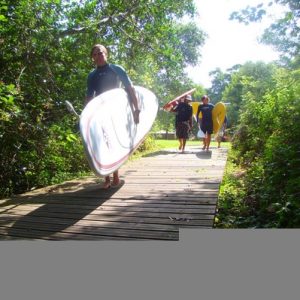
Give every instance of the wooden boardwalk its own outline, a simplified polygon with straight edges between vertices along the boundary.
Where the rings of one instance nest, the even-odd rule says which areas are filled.
[[[182,154],[174,150],[161,151],[150,156],[129,162],[120,169],[121,178],[127,182],[117,189],[100,190],[100,178],[92,177],[70,181],[61,185],[53,186],[31,192],[12,198],[0,201],[0,240],[20,239],[41,240],[169,240],[179,240],[179,228],[212,228],[216,208],[218,193],[224,170],[228,150],[224,148],[214,148],[209,152],[204,152],[198,147],[187,147],[186,153]]]

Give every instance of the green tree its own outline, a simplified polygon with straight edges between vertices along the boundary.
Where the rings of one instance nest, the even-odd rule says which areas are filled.
[[[285,61],[289,61],[299,56],[300,50],[300,46],[299,42],[300,38],[300,27],[299,23],[300,13],[300,2],[297,0],[274,0],[276,1],[271,1],[267,4],[260,4],[255,7],[251,7],[249,6],[239,12],[233,12],[231,15],[231,19],[235,19],[246,24],[259,21],[271,10],[274,4],[278,4],[282,6],[283,15],[268,27],[264,32],[261,38],[261,42],[275,47],[282,55],[282,59]]]
[[[239,113],[236,117],[238,128],[232,144],[235,153],[232,162],[244,170],[242,174],[237,180],[229,179],[228,189],[224,188],[220,207],[228,209],[229,214],[223,218],[233,224],[228,226],[245,227],[253,227],[300,228],[300,206],[299,202],[300,170],[299,150],[300,146],[300,113],[299,28],[299,1],[285,0],[279,0],[274,2],[284,5],[287,9],[282,18],[274,22],[265,32],[261,40],[276,47],[281,52],[285,62],[281,67],[275,64],[249,63],[242,66],[239,71],[232,76],[231,81],[223,94],[227,97],[236,96],[234,105],[230,106],[232,114],[235,110]],[[246,23],[259,20],[266,14],[266,8],[262,5],[253,8],[249,7],[239,12],[235,12],[232,17]]]
[[[268,64],[261,62],[247,62],[239,68],[239,70],[232,74],[230,83],[226,87],[223,93],[222,97],[225,101],[230,103],[227,111],[229,119],[232,125],[235,126],[239,123],[240,114],[248,100],[247,95],[255,95],[258,103],[259,103],[260,99],[268,89],[272,88],[273,82],[272,78],[275,66],[274,64]]]
[[[67,114],[64,104],[64,100],[71,100],[79,112],[83,107],[83,101],[85,94],[87,74],[93,67],[89,54],[91,46],[95,43],[103,43],[109,47],[111,61],[124,66],[135,84],[141,84],[153,90],[160,99],[166,99],[168,94],[172,96],[179,88],[176,84],[190,83],[182,71],[188,64],[195,64],[199,53],[199,47],[204,43],[204,34],[192,22],[183,24],[180,19],[187,15],[192,19],[195,14],[195,8],[192,0],[177,1],[165,0],[134,0],[128,6],[128,1],[122,0],[96,1],[54,0],[1,0],[0,5],[0,33],[1,115],[6,116],[10,109],[14,109],[14,115],[10,122],[1,119],[1,143],[8,146],[1,148],[1,166],[6,168],[3,173],[1,184],[6,194],[23,191],[30,188],[55,182],[69,176],[88,170],[83,155],[82,147],[78,135],[73,134],[77,129],[75,118]]]
[[[291,72],[286,69],[277,69],[274,75],[274,88],[265,92],[259,103],[253,94],[251,100],[248,94],[248,100],[244,111],[241,115],[241,131],[234,142],[233,147],[238,150],[239,156],[238,160],[247,170],[245,181],[245,185],[248,199],[256,203],[256,221],[258,226],[267,227],[299,227],[300,223],[300,205],[298,200],[299,196],[300,170],[299,152],[300,146],[300,116],[299,71],[295,71]]]
[[[209,75],[212,79],[212,83],[211,88],[208,89],[208,93],[212,101],[212,103],[216,103],[222,100],[222,94],[226,87],[230,82],[231,76],[229,73],[224,73],[220,68],[216,68],[216,69],[210,72]]]

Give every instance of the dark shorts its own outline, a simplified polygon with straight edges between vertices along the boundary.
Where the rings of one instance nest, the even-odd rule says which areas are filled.
[[[200,129],[201,127],[201,130],[205,133],[203,134],[209,133],[207,134],[212,134],[213,132],[213,124],[201,124]]]
[[[179,138],[188,139],[189,135],[189,123],[187,122],[178,122],[176,126],[176,134],[177,138]]]

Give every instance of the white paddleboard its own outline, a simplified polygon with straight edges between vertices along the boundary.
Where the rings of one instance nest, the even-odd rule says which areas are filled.
[[[140,113],[138,125],[134,123],[133,115],[130,102],[125,90],[120,88],[110,90],[92,99],[86,106],[80,116],[80,130],[87,158],[90,166],[96,175],[104,176],[110,174],[118,169],[129,157],[145,138],[150,130],[156,117],[158,109],[158,101],[155,95],[146,88],[135,86],[136,93],[138,97]]]

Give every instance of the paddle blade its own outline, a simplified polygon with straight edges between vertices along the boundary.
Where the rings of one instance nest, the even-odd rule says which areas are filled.
[[[75,110],[73,106],[69,101],[65,101],[65,103],[67,107],[68,111],[74,114],[79,118],[80,117]]]

